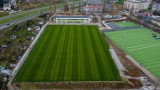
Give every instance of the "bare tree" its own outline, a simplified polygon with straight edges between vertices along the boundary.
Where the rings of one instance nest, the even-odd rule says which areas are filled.
[[[132,6],[130,10],[130,16],[132,16],[134,12],[134,6]]]
[[[78,11],[80,14],[81,4],[81,3],[79,1]]]
[[[74,5],[74,0],[70,0],[72,1],[71,9],[70,7],[71,11],[71,15],[74,15],[74,8],[75,10]]]
[[[102,0],[104,4],[103,5],[103,12],[105,12],[105,7],[108,2],[109,5],[109,0]]]
[[[66,14],[66,13],[69,9],[68,5],[67,5],[65,1],[64,6],[64,14]]]

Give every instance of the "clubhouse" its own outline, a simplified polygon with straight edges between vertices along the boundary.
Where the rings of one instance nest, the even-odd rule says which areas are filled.
[[[53,19],[53,21],[59,24],[85,24],[90,23],[91,20],[90,20],[89,16],[54,16]]]

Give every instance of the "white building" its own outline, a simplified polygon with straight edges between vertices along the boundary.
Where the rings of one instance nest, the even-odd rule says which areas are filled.
[[[159,11],[160,13],[160,3],[154,3],[152,9],[154,11]]]
[[[53,19],[54,22],[61,24],[85,24],[90,23],[91,20],[90,20],[89,16],[54,16]]]
[[[6,11],[11,10],[11,4],[10,0],[4,0],[3,6],[3,10]]]
[[[134,12],[138,12],[139,10],[148,9],[150,5],[152,0],[126,0],[124,3],[124,9],[128,9],[129,11],[133,9]]]
[[[8,3],[7,3],[3,5],[3,9],[4,11],[8,11],[11,10],[11,5]]]

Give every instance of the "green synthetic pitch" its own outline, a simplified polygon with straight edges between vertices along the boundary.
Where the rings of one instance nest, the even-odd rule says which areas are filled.
[[[139,29],[131,30],[127,30],[111,32],[105,32],[105,35],[109,37],[115,44],[131,56],[137,61],[144,67],[154,75],[158,78],[160,79],[160,39],[157,39],[153,38],[152,33],[154,33],[150,30],[146,28],[141,28]]]
[[[133,22],[124,21],[122,22],[115,22],[113,23],[120,27],[132,27],[137,26],[139,25]]]
[[[109,52],[109,47],[100,33],[97,26],[77,25],[48,25],[45,30],[41,37],[39,39],[37,43],[32,50],[21,68],[14,79],[14,82],[45,82],[64,81],[117,81],[121,80],[119,73],[113,61]]]

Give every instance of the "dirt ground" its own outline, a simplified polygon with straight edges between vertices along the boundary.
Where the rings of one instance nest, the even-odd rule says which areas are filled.
[[[88,89],[86,90],[91,89],[101,89],[105,90],[103,89],[111,90],[109,89],[116,90],[124,90],[125,86],[126,86],[125,83],[121,82],[122,81],[118,82],[105,82],[101,81],[103,82],[61,82],[45,83],[16,83],[15,82],[14,87],[18,87],[14,89],[20,89],[18,88],[23,89],[70,89],[68,90],[73,89],[77,89],[75,90],[80,89],[84,89],[82,90]]]

